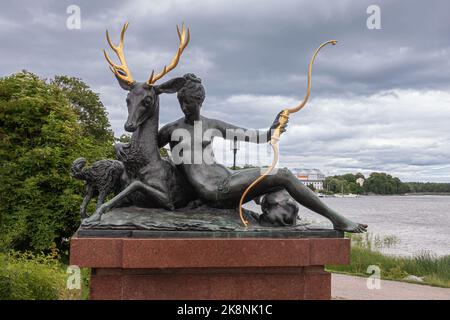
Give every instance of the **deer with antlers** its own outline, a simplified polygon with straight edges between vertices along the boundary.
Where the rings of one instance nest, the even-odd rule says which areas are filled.
[[[106,37],[109,45],[118,57],[120,64],[115,64],[104,50],[104,55],[111,70],[117,79],[119,84],[123,89],[128,91],[127,99],[128,117],[124,127],[127,132],[132,132],[131,143],[115,145],[119,160],[123,161],[126,172],[129,179],[128,184],[123,190],[110,200],[99,207],[93,215],[85,221],[92,222],[100,220],[103,214],[115,207],[122,206],[126,203],[144,207],[161,207],[170,210],[187,205],[194,198],[190,188],[182,173],[178,171],[173,163],[161,158],[158,146],[159,108],[159,95],[163,93],[175,93],[184,86],[186,80],[180,77],[172,79],[158,85],[154,83],[176,67],[183,52],[190,40],[190,30],[183,24],[181,29],[177,26],[179,45],[177,52],[169,65],[165,66],[161,72],[156,75],[153,70],[147,82],[135,82],[125,60],[123,48],[124,36],[129,24],[125,23],[122,29],[118,46],[114,46],[106,30]]]

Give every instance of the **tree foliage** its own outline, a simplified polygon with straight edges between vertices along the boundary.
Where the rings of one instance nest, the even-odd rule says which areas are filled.
[[[361,173],[353,174],[350,173],[342,175],[338,175],[326,178],[325,182],[326,190],[332,193],[340,193],[343,191],[344,193],[365,194],[377,194],[386,195],[412,193],[450,193],[450,183],[412,182],[403,182],[398,178],[386,173],[378,172],[374,172],[366,179]],[[355,182],[359,178],[365,179],[364,183],[362,187]]]
[[[364,184],[364,188],[367,193],[382,194],[382,195],[397,194],[403,194],[408,192],[408,187],[398,178],[385,173],[373,172],[365,182]]]
[[[355,181],[359,178],[365,178],[361,173],[354,174],[348,173],[348,174],[332,176],[325,179],[325,189],[333,193],[340,193],[342,192],[347,194],[350,193],[356,194],[360,194],[364,193],[364,189]]]
[[[407,182],[406,184],[408,188],[408,192],[415,193],[450,193],[450,183],[437,183],[425,182],[427,183],[419,182]]]
[[[103,104],[100,100],[99,95],[91,90],[87,84],[77,78],[65,76],[57,76],[50,82],[59,87],[67,98],[77,115],[84,134],[96,137],[97,141],[105,142],[109,142],[113,140],[114,136],[110,126],[107,113]]]
[[[65,77],[58,77],[53,81],[47,82],[28,72],[22,72],[0,79],[0,228],[0,246],[17,249],[46,250],[54,243],[61,248],[65,248],[67,244],[65,240],[73,234],[79,224],[79,206],[81,202],[82,184],[69,176],[70,165],[75,158],[82,156],[92,161],[112,155],[112,136],[102,105],[94,96],[87,86],[79,80]],[[94,119],[103,119],[94,130],[89,129]]]

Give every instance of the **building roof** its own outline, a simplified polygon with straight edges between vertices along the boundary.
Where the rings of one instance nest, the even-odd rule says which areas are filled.
[[[317,174],[324,175],[319,169],[311,168],[313,169],[305,168],[293,168],[292,167],[291,172],[297,175],[302,175]]]
[[[325,175],[318,169],[298,168],[294,168],[290,170],[295,175],[301,180],[310,181],[317,181],[317,182],[325,180]]]

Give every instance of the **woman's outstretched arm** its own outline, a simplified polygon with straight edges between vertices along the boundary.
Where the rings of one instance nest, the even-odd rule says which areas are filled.
[[[279,125],[279,113],[268,130],[264,130],[250,129],[237,126],[220,120],[212,119],[209,120],[215,129],[218,129],[221,133],[223,138],[230,140],[234,140],[236,136],[238,141],[242,141],[258,143],[265,143],[270,140],[272,131]],[[283,133],[286,129],[287,124],[283,126],[282,131]]]

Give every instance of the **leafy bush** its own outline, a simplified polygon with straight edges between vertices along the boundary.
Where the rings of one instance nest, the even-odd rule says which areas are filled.
[[[32,300],[36,299],[41,300],[45,300],[58,299],[64,290],[66,275],[64,270],[61,265],[53,254],[45,255],[35,255],[30,252],[21,253],[13,252],[0,254],[0,300]]]

